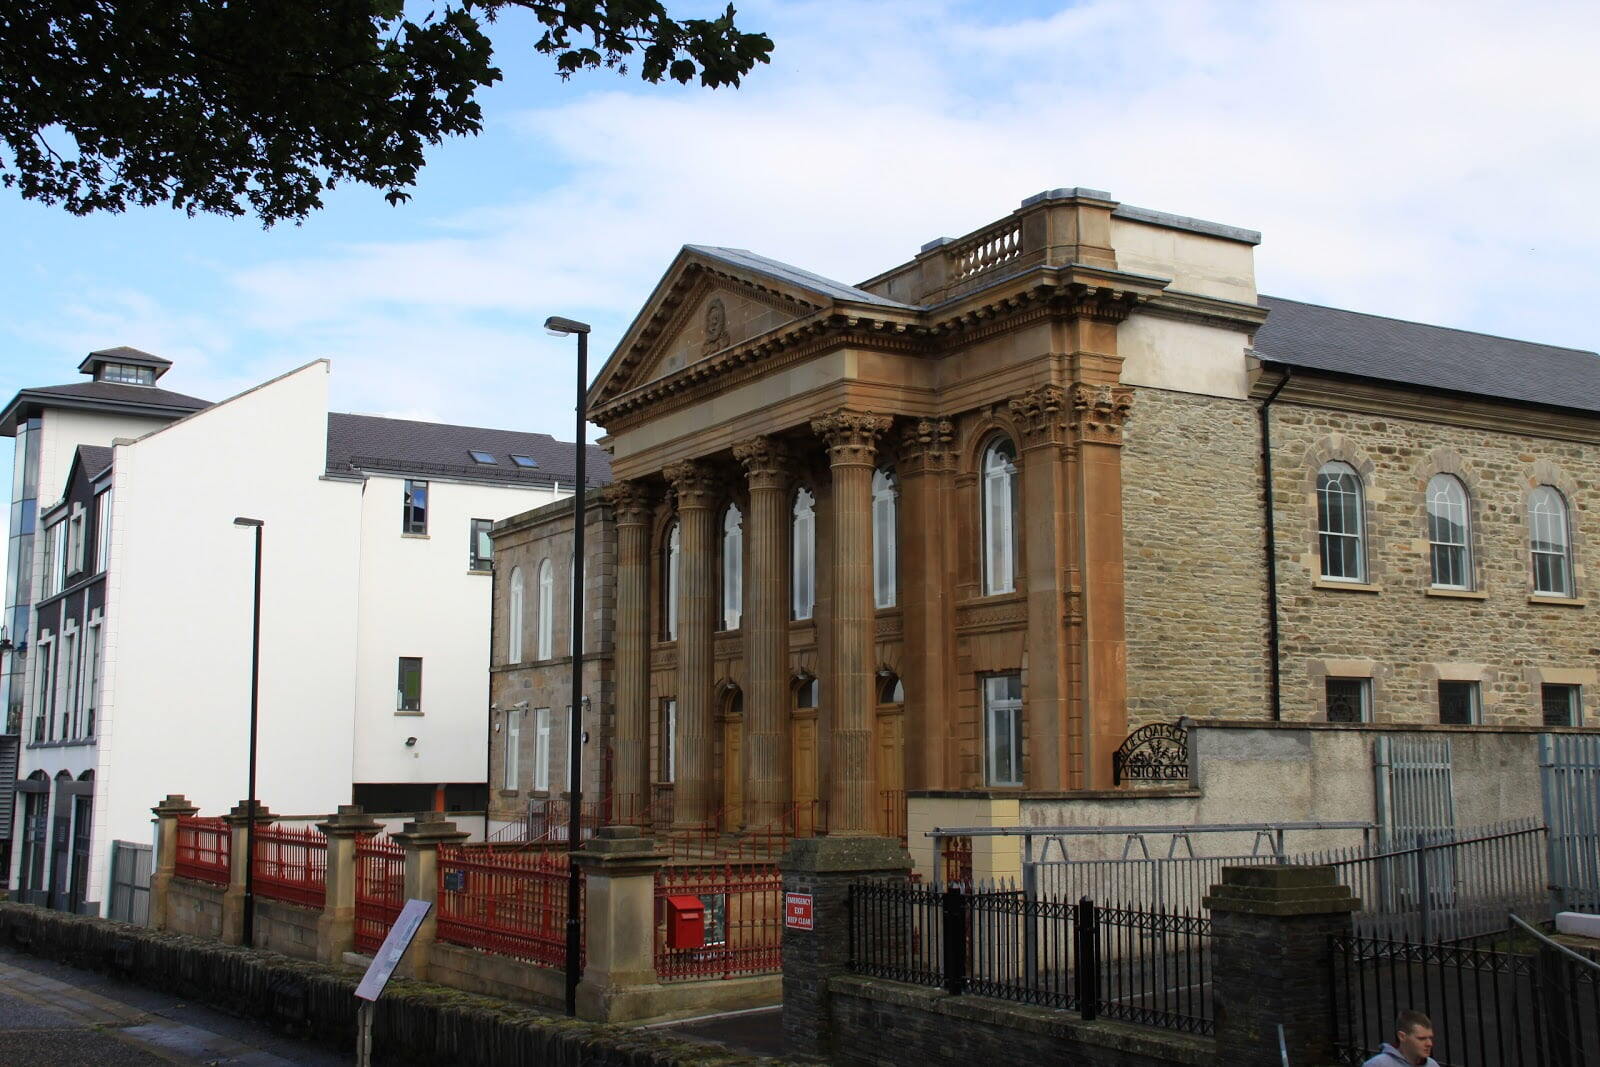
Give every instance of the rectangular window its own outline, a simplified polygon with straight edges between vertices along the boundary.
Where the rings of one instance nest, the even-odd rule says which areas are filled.
[[[59,521],[45,528],[44,549],[42,578],[43,582],[42,597],[50,597],[61,591],[64,586],[65,564],[65,545],[64,536],[66,528],[65,522]]]
[[[422,661],[421,657],[400,657],[398,661],[398,678],[397,711],[421,712]]]
[[[404,486],[403,532],[409,534],[427,534],[428,481],[406,479]]]
[[[1022,756],[1022,699],[1019,673],[984,677],[984,693],[986,728],[987,784],[1001,786],[1023,785]]]
[[[676,700],[672,698],[665,698],[661,701],[660,726],[660,755],[659,759],[660,777],[661,782],[670,783],[675,782]]]
[[[67,562],[66,571],[70,574],[79,574],[85,569],[86,531],[86,513],[82,505],[76,505],[68,521],[67,546]]]
[[[135,365],[112,363],[102,363],[100,366],[99,381],[125,384],[148,385],[154,384],[154,369]]]
[[[533,755],[534,765],[534,789],[538,791],[548,791],[550,782],[551,732],[550,708],[535,709],[535,743]]]
[[[503,789],[516,791],[520,784],[521,726],[525,711],[521,709],[514,709],[506,712],[506,738],[504,756],[504,770]]]
[[[1579,686],[1563,684],[1546,684],[1541,687],[1543,723],[1547,727],[1568,726],[1577,726],[1581,724],[1581,691]]]
[[[492,542],[489,535],[492,520],[484,519],[472,519],[470,527],[469,569],[475,571],[486,571],[491,569],[492,555]]]
[[[88,632],[88,656],[86,688],[86,704],[83,736],[89,738],[95,737],[97,714],[99,703],[100,681],[103,628],[97,623],[91,625]]]
[[[1329,677],[1325,684],[1327,722],[1358,723],[1371,721],[1370,693],[1371,681],[1365,678],[1337,678]]]
[[[103,572],[108,569],[112,511],[112,492],[107,490],[98,494],[96,498],[97,508],[97,541],[95,565],[98,572]]]
[[[62,647],[62,661],[60,667],[63,677],[64,698],[61,709],[60,738],[65,739],[78,737],[79,721],[79,671],[81,667],[78,658],[79,641],[77,632],[69,632],[64,635]]]
[[[1481,718],[1479,682],[1474,681],[1440,681],[1438,687],[1440,723],[1454,725],[1470,725],[1478,723]]]
[[[53,710],[53,687],[54,642],[42,641],[38,644],[37,690],[35,704],[34,741],[41,742],[50,739],[48,731]]]

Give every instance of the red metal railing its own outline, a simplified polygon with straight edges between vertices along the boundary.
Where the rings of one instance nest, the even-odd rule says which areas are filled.
[[[904,844],[907,840],[907,800],[905,790],[883,790],[880,794],[882,799],[884,816],[883,827],[886,835],[898,837]]]
[[[355,909],[354,940],[357,951],[371,954],[377,951],[404,905],[404,847],[386,837],[374,835],[357,838],[355,849]]]
[[[180,816],[177,821],[177,839],[175,873],[180,877],[226,885],[230,880],[230,854],[231,830],[223,819],[188,816]]]
[[[444,845],[438,852],[439,884],[436,937],[441,941],[552,966],[566,965],[565,930],[569,861],[566,851],[503,851]],[[584,896],[580,891],[580,923]]]
[[[314,826],[298,827],[275,825],[254,828],[254,890],[259,896],[319,909],[323,907],[326,894],[327,838]]]
[[[960,836],[944,838],[941,853],[941,881],[945,884],[952,883],[971,886],[974,879],[973,856],[973,842],[971,837]]]
[[[661,981],[720,978],[781,972],[782,968],[783,888],[778,866],[770,861],[662,868],[656,879],[656,972]],[[666,941],[666,897],[680,895],[698,896],[704,908],[705,944],[699,949],[668,949]]]
[[[826,830],[826,806],[818,800],[790,805],[768,824],[740,829],[730,826],[725,812],[720,811],[705,822],[688,827],[677,827],[661,835],[661,844],[675,859],[711,862],[775,861],[786,851],[789,843],[797,837],[811,837]]]

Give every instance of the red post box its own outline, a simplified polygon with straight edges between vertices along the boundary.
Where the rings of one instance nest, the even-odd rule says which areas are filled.
[[[673,949],[695,949],[704,947],[704,906],[699,897],[690,895],[674,895],[666,897],[667,923],[667,947]]]

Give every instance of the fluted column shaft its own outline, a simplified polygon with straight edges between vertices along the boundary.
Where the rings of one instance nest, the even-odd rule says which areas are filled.
[[[745,747],[748,769],[746,796],[749,826],[765,826],[778,819],[790,800],[788,738],[788,546],[789,520],[788,496],[792,475],[788,454],[780,443],[764,436],[735,444],[734,453],[747,470],[750,496],[750,515],[746,529],[750,577],[743,626],[749,688],[745,698]]]
[[[873,742],[875,609],[872,576],[871,485],[879,437],[891,424],[888,416],[842,410],[814,419],[811,427],[828,445],[832,477],[833,551],[833,707],[830,782],[829,832],[834,835],[866,835],[875,833]]]
[[[614,508],[618,541],[617,599],[614,630],[616,692],[613,743],[614,770],[613,793],[621,799],[614,812],[615,819],[632,819],[645,809],[650,800],[649,765],[649,544],[650,496],[639,483],[620,482],[606,488],[603,496]]]
[[[716,582],[713,510],[715,483],[712,473],[703,463],[688,461],[668,466],[663,473],[676,489],[681,551],[677,651],[677,729],[675,763],[674,826],[684,827],[702,824],[712,816],[713,699],[713,638],[716,622]]]

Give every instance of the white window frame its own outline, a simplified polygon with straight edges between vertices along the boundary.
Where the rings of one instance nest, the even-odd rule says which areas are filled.
[[[85,568],[85,561],[87,525],[87,511],[81,503],[75,503],[71,509],[67,522],[66,574],[81,574]]]
[[[1359,693],[1358,723],[1372,723],[1372,679],[1368,677],[1355,677],[1347,675],[1335,675],[1324,678],[1324,719],[1329,722],[1342,722],[1346,720],[1334,720],[1331,716],[1331,711],[1327,701],[1327,688],[1329,684],[1340,682],[1357,683]]]
[[[38,665],[36,669],[35,720],[34,737],[40,741],[49,741],[57,739],[53,735],[54,723],[56,672],[56,641],[53,635],[42,635],[37,642]]]
[[[669,527],[664,540],[663,581],[663,603],[662,608],[664,640],[676,640],[678,633],[679,590],[681,559],[681,526],[675,519]]]
[[[522,719],[525,714],[525,709],[512,709],[506,712],[506,738],[504,760],[503,789],[515,791],[520,788],[520,751]]]
[[[897,584],[898,492],[895,477],[888,468],[880,468],[874,472],[872,483],[872,524],[875,606],[880,609],[891,608],[897,605]]]
[[[1365,584],[1367,571],[1364,486],[1361,475],[1349,464],[1342,461],[1329,461],[1319,469],[1317,477],[1317,523],[1321,578],[1325,581]],[[1328,550],[1333,546],[1346,546],[1353,543],[1355,549],[1354,574],[1344,573],[1344,552],[1338,553],[1339,567],[1333,568],[1334,554]],[[1348,500],[1354,503],[1353,530],[1345,528]]]
[[[522,662],[525,619],[525,582],[522,570],[519,566],[513,568],[510,579],[507,644],[507,661],[510,665]]]
[[[1480,680],[1470,679],[1440,679],[1436,684],[1436,699],[1438,704],[1439,722],[1444,725],[1480,725],[1482,721],[1482,685]],[[1443,696],[1446,685],[1467,685],[1470,699],[1469,706],[1469,718],[1467,723],[1445,723],[1443,717],[1444,707]]]
[[[661,761],[662,783],[675,783],[677,707],[676,698],[662,698],[660,724],[663,731]]]
[[[791,572],[791,617],[795,620],[808,620],[813,618],[815,606],[816,549],[815,524],[815,498],[806,487],[796,489],[792,511],[791,546],[792,567]]]
[[[981,520],[984,546],[983,571],[984,595],[998,595],[1014,592],[1016,587],[1017,555],[1017,508],[1018,474],[1015,444],[1003,435],[994,438],[984,449],[981,474]]]
[[[541,660],[550,659],[553,653],[553,564],[547,556],[539,563],[537,582],[538,587],[537,591],[538,599],[536,624],[537,629],[536,636],[537,640],[535,658]]]
[[[1530,493],[1528,508],[1530,563],[1534,593],[1538,595],[1565,598],[1575,597],[1569,508],[1565,495],[1553,486],[1539,485]],[[1559,581],[1548,585],[1541,584],[1540,559],[1550,560]]]
[[[103,645],[104,631],[102,616],[95,614],[88,626],[88,653],[86,659],[87,677],[85,687],[86,698],[83,737],[95,738],[99,723],[99,706],[102,684]]]
[[[109,563],[112,510],[112,490],[108,488],[95,495],[97,529],[96,568],[97,572],[104,572],[108,570]]]
[[[539,708],[534,710],[535,722],[535,742],[533,758],[534,779],[533,786],[534,791],[547,792],[550,786],[551,732],[551,712],[549,708]]]
[[[1462,481],[1453,475],[1441,473],[1430,478],[1426,492],[1426,508],[1430,549],[1430,576],[1432,587],[1453,590],[1470,590],[1473,585],[1473,565],[1471,549],[1471,497]],[[1452,525],[1459,532],[1457,540],[1452,538]]]
[[[43,591],[40,600],[60,593],[64,586],[66,569],[65,550],[66,519],[59,519],[45,527],[44,534],[43,570],[42,579]]]
[[[1014,673],[983,675],[985,769],[986,783],[991,786],[1014,787],[1023,786],[1023,740],[1022,736],[1023,708],[1020,674]],[[1011,776],[1006,776],[1002,771],[1001,755],[1004,749],[1009,749]],[[1013,684],[1016,692],[1015,696],[1006,695]]]
[[[78,629],[73,624],[63,628],[61,652],[60,674],[62,690],[61,723],[61,739],[66,740],[76,739],[79,735],[79,701],[81,697],[81,653],[82,643]]]
[[[730,503],[724,513],[723,522],[722,583],[722,630],[732,631],[740,628],[742,616],[742,574],[743,564],[742,541],[742,514],[736,504]]]

